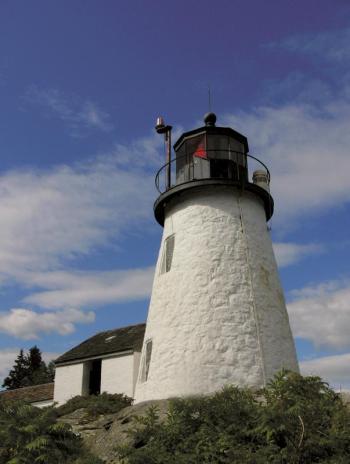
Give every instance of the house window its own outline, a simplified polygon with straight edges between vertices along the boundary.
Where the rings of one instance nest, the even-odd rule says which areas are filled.
[[[164,243],[163,253],[161,267],[161,274],[165,273],[170,271],[172,263],[175,241],[175,236],[174,234],[168,237],[167,237]]]
[[[146,342],[145,347],[143,362],[141,373],[141,381],[143,382],[147,381],[149,373],[150,364],[152,352],[152,341],[151,339]]]

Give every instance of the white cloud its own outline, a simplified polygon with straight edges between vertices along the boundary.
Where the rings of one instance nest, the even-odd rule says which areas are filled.
[[[95,316],[92,311],[84,313],[84,312],[73,308],[55,312],[37,312],[22,308],[14,308],[7,312],[0,312],[0,332],[6,333],[15,337],[27,340],[38,338],[38,333],[50,333],[54,332],[62,335],[66,335],[75,331],[75,323],[90,323],[94,321]]]
[[[161,141],[153,136],[136,141],[128,148],[118,144],[108,155],[101,155],[83,165],[59,166],[46,171],[28,170],[5,172],[0,177],[0,213],[2,220],[0,231],[0,278],[4,284],[17,284],[27,291],[24,307],[14,308],[9,311],[0,312],[0,331],[22,338],[36,338],[41,333],[57,332],[63,335],[73,332],[76,324],[93,322],[93,313],[84,313],[76,308],[93,308],[99,305],[123,301],[147,298],[151,288],[153,268],[86,272],[67,270],[67,266],[73,263],[78,256],[91,254],[104,248],[111,249],[116,253],[120,238],[131,229],[135,233],[145,233],[153,220],[152,203],[156,193],[154,187],[154,173],[148,172],[149,165],[155,166],[160,164],[157,148]],[[57,312],[37,312],[27,307],[28,303],[44,308],[61,310]]]
[[[323,346],[339,349],[343,349],[350,346],[349,331],[350,333],[350,286],[348,282],[340,282],[334,281],[308,287],[292,292],[293,301],[287,305],[291,324],[294,336],[310,340],[316,347]]]
[[[297,53],[323,57],[332,60],[331,64],[324,67],[324,71],[329,73],[328,79],[293,71],[277,82],[271,81],[263,94],[268,94],[270,104],[265,104],[248,111],[226,116],[223,122],[236,128],[248,136],[251,148],[251,153],[259,158],[269,166],[272,176],[271,186],[276,208],[274,223],[279,226],[300,223],[303,217],[321,213],[349,202],[350,194],[350,184],[347,173],[350,169],[350,158],[348,154],[350,143],[350,74],[348,70],[339,71],[339,64],[348,65],[350,54],[350,27],[342,30],[332,30],[318,34],[298,35],[268,46],[272,54],[274,47],[281,47]],[[254,162],[250,161],[250,165],[254,168]]]
[[[350,58],[350,29],[348,28],[324,32],[317,34],[304,34],[290,37],[277,43],[271,43],[266,46],[270,48],[282,48],[291,52],[303,53],[312,56],[319,56],[324,59],[328,59],[334,62],[342,62]]]
[[[0,275],[14,277],[20,276],[23,271],[33,270],[37,271],[56,267],[80,254],[87,254],[98,247],[110,245],[112,241],[118,240],[123,232],[132,226],[136,232],[152,220],[152,201],[155,197],[153,175],[144,170],[132,169],[127,170],[120,167],[116,161],[119,155],[115,154],[107,159],[102,157],[86,166],[77,165],[72,167],[62,166],[46,172],[34,171],[14,171],[5,173],[0,176],[0,215],[2,219],[2,226],[0,230]]]
[[[76,97],[69,97],[57,89],[39,89],[36,87],[31,87],[24,97],[25,101],[38,105],[48,112],[52,115],[56,116],[68,125],[72,131],[70,135],[81,135],[83,130],[90,129],[96,129],[104,131],[109,131],[113,129],[109,114],[99,108],[97,104],[89,100],[85,102]]]
[[[0,390],[4,379],[8,374],[11,368],[13,367],[15,359],[16,359],[20,351],[20,348],[11,348],[5,349],[0,350]],[[46,363],[47,363],[54,359],[58,357],[60,353],[49,352],[45,352],[41,354]]]
[[[109,118],[109,114],[105,112],[98,108],[96,104],[91,101],[87,101],[82,107],[79,113],[76,114],[76,119],[77,123],[82,122],[80,123],[85,123],[87,127],[90,127],[102,130],[103,131],[107,131],[112,130],[113,126],[108,122]]]
[[[315,244],[303,244],[275,242],[273,246],[277,262],[280,267],[285,267],[296,263],[304,258],[308,256],[317,254],[321,253],[325,250],[321,245]]]
[[[315,76],[311,77],[297,70],[291,73],[283,79],[278,78],[274,79],[269,79],[263,82],[263,97],[265,102],[271,102],[272,106],[276,106],[276,101],[282,102],[291,101],[295,104],[297,102],[298,104],[302,103],[303,105],[311,103],[318,107],[333,98],[334,87],[330,86],[329,82]]]
[[[121,237],[132,230],[133,234],[145,234],[153,221],[152,204],[156,194],[154,186],[154,167],[162,164],[157,150],[162,140],[153,135],[136,141],[129,146],[116,145],[110,153],[101,155],[84,163],[71,166],[58,166],[46,171],[34,170],[14,170],[0,175],[0,213],[2,220],[0,231],[0,279],[4,286],[16,284],[28,293],[23,306],[0,313],[0,330],[20,338],[35,338],[40,332],[47,333],[55,331],[63,335],[74,330],[75,324],[92,322],[91,313],[85,313],[69,308],[91,308],[100,305],[115,302],[147,298],[151,287],[153,268],[85,272],[68,269],[77,257],[108,249],[117,254]],[[35,312],[27,303],[43,308],[60,309],[60,312]]]
[[[272,194],[275,200],[275,210],[274,223],[289,225],[304,216],[309,216],[349,202],[350,194],[350,183],[348,177],[350,162],[348,151],[350,144],[350,101],[345,98],[328,100],[320,105],[298,103],[259,107],[249,113],[241,113],[234,117],[229,115],[224,119],[225,123],[241,131],[248,136],[251,147],[251,153],[259,158],[269,166],[272,178],[271,183]],[[250,161],[251,169],[256,169],[254,162]]]
[[[36,287],[46,288],[50,290],[33,293],[25,298],[23,302],[34,304],[44,308],[64,308],[70,306],[79,307],[94,306],[125,301],[144,299],[149,297],[151,289],[154,271],[154,266],[147,268],[118,271],[98,272],[75,272],[61,271],[41,273],[30,273],[27,277],[26,283]]]
[[[319,376],[330,384],[334,389],[339,390],[350,389],[350,353],[344,353],[346,354],[335,355],[303,361],[300,362],[300,367],[302,375],[315,375]]]

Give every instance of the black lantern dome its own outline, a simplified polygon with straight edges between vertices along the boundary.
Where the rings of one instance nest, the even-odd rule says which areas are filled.
[[[157,200],[154,207],[156,219],[162,226],[164,222],[164,209],[170,200],[191,188],[203,188],[210,185],[229,185],[235,188],[250,190],[258,194],[264,201],[267,220],[271,218],[273,211],[273,200],[268,190],[269,176],[268,168],[256,158],[249,155],[248,138],[231,128],[216,126],[216,115],[211,112],[205,115],[204,120],[205,125],[194,130],[183,133],[174,145],[175,158],[169,162],[158,171],[156,178],[156,185],[161,195]],[[248,175],[248,157],[252,158],[266,168],[266,189],[262,183],[249,182]],[[162,176],[165,180],[165,190],[161,190],[160,185]]]

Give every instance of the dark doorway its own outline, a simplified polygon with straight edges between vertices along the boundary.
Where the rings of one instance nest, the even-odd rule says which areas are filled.
[[[89,394],[92,395],[96,395],[100,394],[101,386],[101,363],[102,365],[101,359],[96,359],[98,360],[93,360],[91,364],[89,383]]]

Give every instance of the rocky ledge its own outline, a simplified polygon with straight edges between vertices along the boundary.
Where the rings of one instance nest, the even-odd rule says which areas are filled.
[[[143,416],[151,406],[156,406],[160,419],[166,415],[168,407],[168,400],[161,400],[159,401],[150,401],[127,407],[115,414],[106,414],[91,418],[87,414],[85,409],[79,409],[71,413],[61,417],[59,420],[71,425],[74,432],[81,436],[87,447],[97,456],[108,464],[119,464],[120,462],[116,457],[115,447],[118,445],[130,444],[131,439],[128,432],[135,424],[135,416]],[[136,448],[139,443],[132,443]]]

